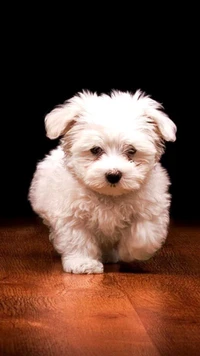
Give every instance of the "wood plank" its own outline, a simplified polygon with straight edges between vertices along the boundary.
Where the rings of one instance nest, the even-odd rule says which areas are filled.
[[[81,355],[150,355],[160,355],[152,342],[132,304],[126,294],[117,284],[112,272],[101,275],[73,275],[67,274],[62,271],[59,255],[57,256],[48,240],[47,229],[41,225],[22,222],[21,224],[5,225],[1,227],[0,256],[0,355],[7,355]]]
[[[164,247],[154,258],[144,263],[137,263],[118,265],[106,265],[104,275],[75,275],[67,274],[62,271],[60,257],[56,254],[48,240],[48,230],[36,220],[32,221],[12,221],[1,224],[0,231],[0,355],[125,355],[199,355],[200,345],[200,251],[199,247],[200,225],[192,226],[180,224],[172,224],[169,236]]]
[[[200,355],[200,251],[199,247],[200,233],[200,228],[196,226],[180,225],[171,225],[171,230],[165,246],[153,259],[143,263],[132,264],[121,269],[127,272],[115,277],[120,287],[125,291],[128,297],[139,316],[149,335],[159,351],[161,355]]]

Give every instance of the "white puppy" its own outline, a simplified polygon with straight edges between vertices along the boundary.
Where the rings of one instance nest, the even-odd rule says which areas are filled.
[[[128,92],[112,91],[110,95],[83,92],[78,94],[62,105],[57,107],[46,116],[45,121],[47,135],[51,140],[62,136],[59,147],[54,150],[38,165],[30,187],[29,198],[33,209],[44,221],[50,227],[50,238],[55,248],[62,257],[63,271],[75,273],[103,273],[103,263],[108,262],[143,260],[149,259],[163,244],[168,233],[170,198],[168,190],[170,182],[166,171],[161,167],[159,160],[164,150],[164,141],[176,141],[176,126],[162,110],[162,106],[145,94],[138,90],[134,95]]]

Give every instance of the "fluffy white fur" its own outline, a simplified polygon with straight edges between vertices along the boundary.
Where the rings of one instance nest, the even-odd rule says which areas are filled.
[[[143,260],[149,259],[163,244],[167,236],[169,220],[170,197],[168,189],[170,183],[167,173],[161,166],[159,161],[164,149],[164,141],[175,141],[176,135],[176,126],[162,110],[162,106],[145,94],[138,90],[135,94],[112,91],[110,95],[103,94],[99,96],[95,93],[87,92],[79,93],[71,99],[53,110],[46,116],[45,121],[47,136],[52,139],[62,136],[59,146],[48,155],[43,161],[39,162],[30,187],[29,199],[34,210],[50,228],[50,238],[55,248],[62,256],[63,271],[75,273],[103,273],[103,263],[108,262]],[[119,182],[111,181],[118,176]],[[111,183],[107,178],[110,173]],[[95,152],[90,150],[96,147]]]

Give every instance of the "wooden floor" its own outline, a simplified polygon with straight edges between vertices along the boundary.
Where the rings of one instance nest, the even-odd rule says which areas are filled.
[[[200,354],[200,226],[190,226],[186,224],[172,223],[168,239],[162,250],[148,262],[128,265],[106,265],[104,275],[72,275],[62,272],[60,258],[54,251],[48,239],[47,228],[40,224],[37,219],[20,221],[9,221],[1,223],[0,232],[0,355],[47,356],[72,356],[113,356],[168,355],[172,356],[185,355],[191,356]]]

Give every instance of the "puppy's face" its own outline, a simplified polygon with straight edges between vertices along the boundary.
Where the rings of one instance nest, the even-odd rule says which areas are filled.
[[[131,190],[139,189],[149,171],[153,166],[155,162],[156,148],[150,137],[136,128],[132,132],[128,130],[121,130],[93,124],[85,124],[81,125],[77,123],[64,138],[63,143],[67,156],[67,161],[68,167],[78,179],[82,181],[88,187],[100,193],[108,195],[119,195],[130,191]]]
[[[50,138],[54,138],[63,133],[62,145],[66,153],[66,164],[76,179],[89,188],[102,194],[109,195],[119,195],[140,189],[148,174],[160,157],[163,151],[163,145],[164,139],[175,140],[175,126],[169,118],[159,110],[159,104],[138,92],[133,96],[127,93],[113,92],[111,97],[106,95],[98,96],[94,94],[85,93],[71,99],[71,101],[61,107],[56,109],[46,117],[46,128]],[[71,111],[70,119],[68,118]],[[155,117],[157,113],[157,120]]]

